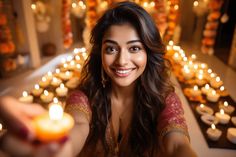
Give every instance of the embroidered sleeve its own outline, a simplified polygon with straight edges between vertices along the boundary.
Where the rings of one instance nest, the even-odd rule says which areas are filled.
[[[83,92],[79,91],[75,91],[71,93],[68,98],[66,102],[65,112],[66,112],[74,116],[75,118],[78,113],[82,113],[85,114],[85,115],[89,122],[91,121],[92,112],[90,107],[89,102],[87,97]]]
[[[185,118],[184,117],[184,110],[183,110],[181,102],[177,95],[174,93],[172,93],[168,95],[165,102],[166,104],[165,108],[162,112],[159,118],[158,123],[158,131],[160,138],[161,142],[162,141],[164,136],[173,131],[182,133],[188,137],[189,140],[189,137],[188,130]]]

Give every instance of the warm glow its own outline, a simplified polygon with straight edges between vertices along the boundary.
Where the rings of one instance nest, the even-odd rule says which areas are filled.
[[[70,75],[70,72],[68,71],[67,70],[65,74],[68,76]]]
[[[186,62],[188,60],[187,57],[184,57],[183,60],[184,61]]]
[[[66,61],[66,59],[64,58],[63,59],[62,57],[61,62],[63,65]]]
[[[214,131],[216,129],[215,124],[211,124],[211,127]]]
[[[1,123],[0,124],[0,130],[1,132],[3,127]]]
[[[62,82],[60,85],[60,88],[64,88],[64,84]]]
[[[224,114],[224,110],[222,109],[220,109],[220,114]]]
[[[196,7],[200,4],[199,3],[198,1],[194,1],[193,6]]]
[[[198,65],[196,63],[194,66],[195,71],[196,70],[198,69]]]
[[[47,81],[46,77],[42,77],[42,81],[45,82]]]
[[[61,120],[63,116],[63,110],[62,106],[57,103],[52,103],[54,104],[50,105],[49,110],[49,116],[51,120]]]
[[[201,66],[202,69],[205,69],[206,68],[206,64],[202,63]]]
[[[23,94],[22,92],[23,97],[27,97],[28,95],[27,91],[23,91]]]
[[[67,59],[68,63],[69,62],[74,58],[72,56],[68,56]]]
[[[226,101],[224,101],[224,106],[227,107],[228,106],[228,102]]]
[[[198,90],[198,86],[196,84],[193,89],[196,91]]]
[[[148,7],[148,3],[146,2],[144,2],[143,5],[144,7]]]
[[[194,54],[192,54],[191,57],[194,61],[196,59],[196,55]]]
[[[66,63],[62,66],[65,68],[69,67],[68,66],[68,64]]]
[[[212,73],[212,69],[208,69],[208,73],[211,74]]]
[[[210,88],[209,84],[206,84],[205,87],[205,89],[209,89]]]
[[[39,90],[38,89],[40,88],[38,84],[35,84],[35,89]]]
[[[178,4],[177,6],[176,4],[174,7],[175,10],[178,10],[179,8]]]
[[[210,74],[211,78],[213,78],[217,75],[213,73],[212,73]]]
[[[220,89],[222,91],[224,91],[225,87],[224,89],[224,86],[221,86]]]
[[[54,76],[52,81],[55,83],[58,82],[58,79],[55,77]]]
[[[46,96],[50,95],[49,94],[47,90],[44,90],[44,95]]]
[[[174,44],[172,40],[170,40],[169,43],[170,46],[173,46]]]
[[[155,6],[155,2],[152,1],[150,4],[151,7],[154,7]]]
[[[212,90],[212,95],[216,95],[216,91],[214,90]]]
[[[76,65],[75,64],[75,61],[71,61],[70,64],[72,66]]]
[[[47,74],[48,76],[52,76],[52,72],[50,70]]]
[[[203,79],[203,75],[199,75],[198,78],[198,79],[202,80]]]
[[[200,107],[203,108],[204,108],[204,104],[200,104]]]
[[[59,74],[60,73],[60,69],[56,69],[56,73]]]
[[[216,82],[220,82],[220,77],[218,77],[220,76],[216,77]]]
[[[199,73],[202,75],[204,73],[202,69],[198,71],[200,72]]]
[[[82,67],[80,66],[82,65],[78,64],[75,66],[79,69]]]
[[[31,6],[32,10],[36,10],[36,5],[35,4],[31,4]]]
[[[73,4],[72,2],[72,8],[76,8],[77,6],[78,5],[74,2]]]
[[[59,103],[58,98],[54,97],[53,99],[53,103],[58,103],[58,101]]]
[[[76,55],[75,58],[76,60],[80,60],[80,56],[78,55]]]
[[[86,48],[84,47],[82,47],[81,50],[81,52],[86,52]]]
[[[173,48],[174,50],[179,51],[180,51],[181,47],[180,49],[180,46],[178,46],[174,45]]]
[[[174,55],[175,58],[178,58],[179,56],[178,52],[177,54],[176,52]]]

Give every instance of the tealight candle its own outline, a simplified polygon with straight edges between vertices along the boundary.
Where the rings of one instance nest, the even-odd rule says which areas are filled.
[[[177,63],[179,63],[181,61],[181,57],[180,56],[178,53],[175,53],[173,57],[173,60]]]
[[[219,100],[220,96],[221,95],[217,94],[215,90],[211,90],[213,91],[207,93],[207,100],[211,101],[212,102],[217,102]]]
[[[221,86],[219,90],[216,91],[223,97],[228,96],[229,95],[227,91],[224,86]]]
[[[235,109],[233,106],[229,105],[227,101],[224,101],[224,103],[220,102],[219,104],[219,108],[224,110],[228,115],[229,113],[229,115],[233,113]]]
[[[48,81],[46,77],[42,77],[42,79],[39,83],[39,84],[42,88],[46,88],[49,84],[50,83],[49,80]]]
[[[222,135],[222,131],[221,131],[215,127],[215,124],[212,124],[210,129],[209,127],[207,130],[207,135],[210,140],[217,141],[220,137]]]
[[[206,95],[207,95],[208,92],[212,92],[212,88],[210,88],[209,84],[206,84],[205,86],[201,88],[202,93]]]
[[[25,91],[23,91],[22,95],[23,96],[19,98],[19,101],[25,103],[32,103],[33,101],[33,96],[31,95],[27,95],[29,94]]]
[[[44,90],[43,94],[41,94],[40,98],[44,103],[48,103],[52,101],[53,99],[54,94],[50,92],[49,92],[46,90]]]
[[[38,96],[40,96],[43,91],[42,87],[41,89],[40,86],[37,84],[35,84],[33,91],[32,89],[32,94],[37,97]]]
[[[191,94],[193,97],[197,97],[201,95],[201,91],[199,90],[197,85],[195,85],[191,90]]]
[[[204,63],[201,63],[200,67],[203,69],[207,69],[208,67],[208,65]]]
[[[3,129],[3,127],[1,123],[0,124],[0,133]]]
[[[220,79],[220,77],[216,77],[215,79],[211,79],[210,83],[212,87],[216,88],[220,88],[218,87],[222,86],[223,83]]]
[[[68,80],[72,77],[73,73],[69,71],[64,72],[66,73],[60,73],[60,78],[63,80]]]
[[[198,114],[202,115],[207,114],[212,115],[214,113],[213,109],[209,107],[204,105],[205,104],[200,104],[200,105],[196,107],[196,110]]]
[[[218,112],[214,115],[219,119],[219,123],[224,124],[228,124],[230,119],[230,116],[227,114],[225,114],[223,109],[220,109],[220,112]]]
[[[187,80],[193,78],[194,74],[188,67],[189,66],[184,66],[184,68],[182,70],[183,77]]]
[[[196,80],[196,83],[200,86],[204,85],[206,82],[203,78],[203,75],[201,74],[199,75],[198,76]]]
[[[55,77],[54,76],[51,82],[51,84],[53,87],[57,87],[61,84],[62,80]]]
[[[57,68],[55,71],[54,75],[55,77],[59,77],[60,73],[60,69]]]
[[[69,132],[72,128],[74,124],[74,120],[73,119],[69,114],[65,113],[63,113],[63,109],[61,105],[57,102],[59,100],[55,101],[51,104],[49,106],[49,112],[42,115],[36,117],[33,121],[33,123],[35,127],[36,132],[36,136],[39,140],[43,142],[47,142],[59,140],[67,136]]]
[[[45,78],[50,82],[52,80],[53,76],[51,71],[50,70],[47,74],[46,76],[45,74]]]
[[[228,128],[227,133],[227,139],[231,142],[235,144],[236,144],[236,128]]]
[[[69,63],[68,68],[70,70],[74,70],[76,67],[75,61],[73,60]]]
[[[59,97],[63,97],[67,95],[68,91],[68,88],[65,87],[63,83],[59,85],[61,86],[57,88],[56,87],[56,92]]]

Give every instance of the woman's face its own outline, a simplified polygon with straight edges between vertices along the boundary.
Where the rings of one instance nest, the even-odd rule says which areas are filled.
[[[147,62],[147,54],[145,49],[134,27],[129,24],[123,24],[121,25],[114,25],[110,27],[105,33],[102,42],[102,64],[104,69],[107,74],[111,79],[112,83],[121,87],[126,87],[130,85],[135,82],[140,75],[144,72]]]

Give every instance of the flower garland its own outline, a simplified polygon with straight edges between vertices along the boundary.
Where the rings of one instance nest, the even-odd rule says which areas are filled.
[[[213,49],[215,42],[215,38],[217,33],[217,29],[219,24],[219,20],[221,15],[221,12],[220,12],[223,2],[223,0],[211,0],[208,5],[209,7],[209,13],[207,17],[207,21],[205,25],[205,28],[203,32],[203,36],[201,50],[203,53],[211,55],[214,53],[214,49]]]

